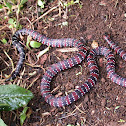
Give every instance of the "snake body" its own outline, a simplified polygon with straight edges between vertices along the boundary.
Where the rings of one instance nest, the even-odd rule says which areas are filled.
[[[95,59],[97,55],[103,55],[106,57],[107,61],[106,67],[109,78],[114,82],[124,87],[126,87],[126,78],[124,78],[116,74],[115,69],[115,60],[114,55],[108,48],[104,47],[97,47],[96,49],[92,49],[89,53],[88,56],[87,53],[87,48],[78,40],[71,38],[55,39],[51,39],[44,36],[33,30],[27,29],[21,29],[14,34],[12,38],[12,42],[19,52],[20,58],[17,64],[16,69],[13,73],[11,77],[11,79],[13,79],[18,75],[23,63],[25,56],[24,50],[22,46],[19,41],[20,41],[20,35],[29,35],[35,40],[45,45],[53,47],[74,47],[78,48],[78,53],[73,57],[69,59],[64,60],[50,66],[46,72],[45,73],[41,81],[41,88],[40,86],[41,93],[47,103],[48,103],[52,106],[57,107],[62,107],[70,104],[77,100],[92,88],[96,83],[99,76],[99,72],[97,64]],[[87,61],[88,67],[89,67],[90,75],[86,81],[72,92],[65,96],[57,97],[53,96],[50,90],[50,83],[55,75],[61,71],[72,67],[76,65],[81,63],[85,58],[87,56]],[[110,46],[112,48],[126,61],[126,52],[123,50],[112,41],[111,41],[109,36],[108,35],[104,35],[104,38]]]

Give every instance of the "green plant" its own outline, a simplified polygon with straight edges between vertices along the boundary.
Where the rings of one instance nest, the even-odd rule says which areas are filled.
[[[44,0],[38,0],[38,6],[41,6],[39,7],[44,8],[46,3]]]
[[[35,41],[31,41],[31,37],[29,35],[27,38],[26,47],[27,45],[28,49],[32,49],[29,47],[35,48],[39,48],[42,44],[39,42]]]
[[[73,126],[75,125],[69,124],[66,126]]]
[[[68,2],[65,2],[63,3],[65,7],[68,7],[75,4],[79,4],[79,7],[82,8],[82,3],[81,5],[80,0],[74,0],[76,1],[72,0]]]
[[[0,119],[0,126],[7,126],[1,118]]]
[[[19,19],[19,15],[21,7],[29,0],[21,0],[18,4],[17,17],[17,21]],[[17,24],[18,26],[18,21]]]
[[[8,41],[4,38],[0,41],[4,44],[8,43],[6,42]]]
[[[42,44],[39,42],[34,41],[30,41],[30,46],[33,48],[39,48]]]
[[[120,108],[120,106],[116,106],[114,110],[114,114],[116,111],[116,110]]]
[[[15,0],[3,0],[2,4],[0,4],[0,9],[4,8],[4,9],[8,10],[7,11],[8,16],[11,12],[12,14],[14,9],[15,11],[13,12],[16,12],[16,16],[18,17],[14,18],[9,18],[8,20],[9,25],[10,23],[9,28],[16,28],[16,30],[19,29],[23,28],[21,26],[21,24],[20,26],[18,19],[19,21],[19,15],[20,11],[23,6],[28,0],[17,0],[19,1]],[[8,18],[6,16],[5,15],[4,19]]]
[[[125,120],[121,119],[117,122],[126,122]]]
[[[25,107],[24,108],[20,115],[20,120],[21,126],[22,126],[27,116],[26,113],[28,109],[27,105],[29,101],[33,98],[33,96],[32,92],[21,87],[16,85],[0,85],[0,111],[11,111],[17,109],[21,107]],[[2,124],[2,122],[1,122],[2,120],[0,120],[0,124]],[[3,125],[0,126],[7,126],[3,124]]]
[[[21,24],[17,23],[17,22],[16,18],[11,18],[8,20],[9,28],[11,29],[16,28],[17,29],[21,29],[22,28]]]
[[[22,126],[27,116],[26,113],[28,109],[28,107],[24,107],[23,111],[20,113],[20,122],[21,126]]]
[[[20,0],[22,1],[18,0],[20,1],[18,3],[17,0],[3,0],[3,4],[0,4],[0,8],[7,7],[7,8],[10,14],[11,12],[12,14],[12,8],[14,8],[14,6],[19,5],[17,6],[18,10],[17,13],[21,12],[20,11],[20,8],[29,0]],[[15,9],[16,9],[16,8],[15,7]]]
[[[0,111],[9,111],[14,110],[27,105],[29,101],[33,98],[33,95],[30,91],[23,88],[19,86],[15,85],[0,85]]]

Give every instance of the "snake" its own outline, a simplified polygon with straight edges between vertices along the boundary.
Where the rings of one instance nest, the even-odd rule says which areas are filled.
[[[20,42],[21,42],[20,35],[25,35],[30,36],[35,40],[45,45],[53,47],[75,47],[79,50],[78,51],[76,55],[72,57],[51,65],[44,74],[41,80],[41,83],[40,88],[41,94],[46,102],[52,106],[57,107],[61,107],[69,105],[74,102],[78,100],[78,99],[86,94],[96,83],[98,79],[99,75],[99,69],[97,65],[96,58],[99,55],[103,55],[106,59],[107,62],[106,65],[107,74],[111,81],[121,86],[126,87],[126,78],[122,77],[115,72],[115,60],[113,52],[110,49],[103,46],[100,46],[94,49],[92,49],[88,54],[88,50],[86,46],[79,40],[72,38],[67,38],[55,39],[49,38],[33,30],[24,28],[15,32],[15,33],[12,37],[12,44],[16,47],[18,51],[20,56],[14,72],[12,73],[10,78],[8,80],[12,79],[13,80],[18,76],[21,69],[24,61],[25,59],[25,54],[24,49]],[[76,65],[81,63],[86,58],[90,74],[86,81],[80,86],[74,89],[74,91],[64,96],[60,96],[58,97],[54,96],[51,92],[50,85],[51,82],[53,77],[55,76],[61,71],[71,68]],[[110,35],[108,34],[104,34],[103,37],[106,42],[110,45],[110,47],[116,51],[116,53],[120,55],[125,62],[126,60],[126,52],[114,42],[110,39]]]

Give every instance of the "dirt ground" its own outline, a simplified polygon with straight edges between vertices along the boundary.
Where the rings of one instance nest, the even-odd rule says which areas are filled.
[[[62,53],[57,50],[57,48],[51,48],[50,51],[43,55],[36,64],[36,55],[40,50],[40,49],[34,49],[30,51],[24,46],[26,55],[26,59],[20,74],[23,76],[17,77],[13,82],[20,85],[26,88],[31,84],[28,90],[33,91],[34,97],[28,105],[29,109],[28,114],[31,116],[24,121],[24,126],[67,126],[69,123],[72,126],[126,126],[126,89],[112,82],[107,76],[105,67],[106,61],[104,57],[98,57],[98,63],[100,72],[100,76],[95,86],[83,97],[77,101],[70,105],[62,108],[56,108],[52,107],[45,102],[41,95],[40,90],[40,85],[41,79],[44,73],[48,66],[61,60],[74,56],[76,52],[68,52]],[[36,2],[30,1],[23,7],[23,12],[20,16],[20,24],[25,28],[33,28],[40,33],[45,35],[51,38],[72,38],[81,39],[87,46],[90,51],[92,41],[94,40],[99,43],[99,46],[104,46],[109,47],[103,39],[104,32],[107,32],[111,34],[114,41],[126,51],[126,0],[83,0],[81,2],[82,6],[81,10],[78,4],[69,7],[68,10],[62,10],[61,17],[58,14],[58,10],[54,10],[52,11],[42,19],[39,20],[34,23],[33,26],[29,23],[27,19],[31,21],[35,20],[39,14],[40,9],[36,10]],[[76,88],[76,86],[80,85],[88,78],[89,74],[86,59],[80,65],[76,66],[71,69],[60,72],[57,76],[53,78],[51,85],[52,91],[53,89],[53,94],[60,96],[68,93]],[[19,115],[23,108],[10,112],[2,112],[1,117],[8,126],[20,126]],[[10,63],[10,62],[6,55],[3,53],[3,49],[8,50],[9,48],[8,54],[12,59],[15,65],[15,67],[19,57],[17,51],[9,44],[4,45],[0,43],[0,55],[6,62]],[[116,70],[119,75],[126,77],[126,64],[119,56],[115,54],[116,60]],[[6,27],[0,33],[5,33],[5,37],[8,39],[8,43],[11,43],[12,32]],[[45,12],[51,8],[57,5],[58,1],[54,1],[46,5]],[[2,72],[1,76],[2,79],[5,74],[9,74],[11,71],[11,67]],[[0,71],[6,68],[6,64],[0,59]],[[4,25],[7,23],[0,21],[0,25]],[[69,25],[63,25],[63,22],[67,22]],[[41,50],[45,48],[47,46],[42,46],[41,45]],[[12,82],[6,82],[7,85]],[[38,67],[34,67],[34,65],[38,65]],[[77,75],[80,71],[81,73]],[[33,75],[29,74],[32,73]],[[82,72],[81,71],[82,66]]]

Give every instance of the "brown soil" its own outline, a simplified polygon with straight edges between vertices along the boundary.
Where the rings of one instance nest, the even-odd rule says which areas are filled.
[[[126,126],[126,90],[124,87],[119,86],[111,81],[106,75],[105,64],[105,58],[101,56],[98,60],[99,68],[100,72],[100,76],[97,83],[92,90],[83,97],[74,103],[68,106],[61,108],[56,108],[52,107],[45,102],[41,95],[40,90],[40,82],[43,74],[47,67],[54,63],[67,58],[72,57],[75,53],[70,52],[66,53],[57,52],[57,50],[53,48],[42,57],[37,64],[40,67],[31,67],[36,61],[35,55],[40,49],[36,49],[29,51],[25,47],[26,57],[25,63],[22,68],[25,68],[25,71],[22,78],[18,77],[13,81],[17,84],[20,79],[20,85],[23,86],[24,84],[26,89],[33,81],[35,81],[29,89],[34,93],[34,97],[28,105],[30,108],[28,113],[31,116],[25,120],[24,126],[66,126],[69,124],[80,126]],[[53,11],[47,15],[42,19],[34,24],[34,29],[40,33],[44,34],[51,38],[74,38],[83,40],[85,39],[84,43],[91,49],[91,44],[94,39],[100,46],[104,46],[109,47],[102,37],[105,32],[112,34],[114,41],[125,50],[126,48],[126,0],[108,0],[110,1],[104,0],[82,0],[80,4],[83,4],[82,8],[80,9],[78,4],[70,7],[66,17],[65,13],[60,17],[55,15],[57,15],[59,11]],[[76,75],[81,70],[80,66],[76,66],[71,69],[60,72],[53,80],[51,84],[52,86],[52,90],[58,87],[54,94],[61,95],[68,93],[74,89],[77,85],[81,85],[88,77],[89,73],[87,66],[86,60],[81,63],[82,69],[82,74]],[[30,20],[34,20],[36,17],[36,10],[34,1],[29,1],[27,5],[23,8],[24,10],[23,15],[20,15],[21,20],[20,22],[24,28],[29,28],[26,26],[30,26],[29,22],[22,17],[26,17]],[[1,117],[8,126],[16,126],[20,125],[19,120],[19,113],[23,110],[21,109],[11,112],[2,112]],[[9,59],[6,56],[3,52],[3,49],[7,50],[9,48],[8,54],[12,58],[15,65],[18,60],[18,54],[14,48],[8,44],[4,45],[0,43],[0,55],[6,62],[10,63]],[[116,65],[117,73],[122,76],[126,78],[126,63],[117,55],[115,55],[116,59]],[[11,38],[12,34],[8,28],[4,28],[1,32],[1,34],[5,33],[5,37],[11,42]],[[6,64],[0,59],[0,71],[6,68]],[[55,1],[46,6],[45,9],[49,8],[56,5],[57,1]],[[10,73],[12,69],[7,69],[6,71],[2,72],[1,77],[6,73]],[[60,24],[65,21],[69,22],[67,26],[61,26]],[[36,70],[36,74],[32,76],[28,73],[32,73]],[[7,24],[1,21],[0,25],[4,25]],[[50,21],[52,17],[56,19],[54,21]],[[26,63],[32,64],[30,66],[26,64]],[[41,49],[45,48],[45,46],[42,46]],[[68,19],[64,19],[64,16]],[[121,122],[121,120],[125,121],[125,122]],[[8,84],[9,82],[5,82]],[[32,8],[31,10],[30,5]]]

